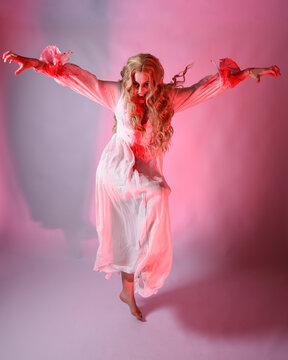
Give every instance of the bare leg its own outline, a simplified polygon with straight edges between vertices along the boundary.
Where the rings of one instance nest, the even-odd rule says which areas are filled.
[[[134,295],[134,274],[130,274],[123,272],[121,272],[122,280],[122,284],[123,288],[120,294],[120,299],[128,305],[130,309],[131,314],[137,318],[139,320],[143,321],[143,317],[141,312],[139,308],[137,307]]]

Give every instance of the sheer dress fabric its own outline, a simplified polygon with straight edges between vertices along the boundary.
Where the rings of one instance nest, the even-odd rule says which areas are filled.
[[[98,80],[96,76],[69,62],[68,56],[71,52],[61,53],[56,46],[50,45],[44,49],[40,58],[45,64],[34,70],[54,78],[60,84],[73,90],[110,109],[115,114],[117,121],[117,129],[104,149],[96,173],[96,225],[99,239],[99,243],[94,270],[105,272],[108,279],[112,273],[123,271],[129,273],[134,273],[135,291],[145,298],[153,294],[162,286],[170,271],[172,262],[172,244],[168,202],[170,190],[162,171],[163,156],[161,151],[157,150],[151,145],[153,136],[153,129],[149,118],[145,126],[146,131],[144,135],[132,128],[130,124],[125,97],[120,82],[104,81]],[[227,89],[234,87],[239,81],[235,75],[240,69],[232,60],[226,58],[220,61],[218,73],[212,76],[208,76],[192,86],[184,88],[177,88],[169,93],[175,112],[182,111],[220,94]]]

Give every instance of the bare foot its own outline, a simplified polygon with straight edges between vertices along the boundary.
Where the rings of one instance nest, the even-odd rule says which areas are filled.
[[[131,314],[141,321],[145,321],[142,314],[140,310],[136,304],[135,300],[134,295],[131,296],[126,293],[123,289],[119,296],[121,300],[129,306]]]

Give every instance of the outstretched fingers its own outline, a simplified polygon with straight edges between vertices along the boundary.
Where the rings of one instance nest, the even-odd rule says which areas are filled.
[[[3,54],[3,58],[4,62],[10,61],[8,62],[10,63],[16,60],[17,56],[17,55],[10,51],[8,51]]]
[[[11,53],[12,52],[8,51],[4,53],[2,57],[5,63],[8,61],[6,60],[9,60],[10,55],[11,57]]]
[[[278,66],[274,65],[275,66],[272,66],[268,69],[270,69],[272,73],[271,75],[275,77],[280,76],[281,76],[280,70]]]
[[[282,76],[281,75],[280,70],[278,66],[275,65],[267,68],[266,68],[263,74],[264,75],[270,75],[274,77]]]
[[[6,62],[8,57],[11,52],[12,51],[7,51],[5,52],[4,52],[2,57],[4,61],[5,62]]]
[[[10,51],[6,51],[2,56],[5,63],[8,61],[9,63],[10,64],[15,61],[19,66],[19,68],[15,71],[15,75],[18,75],[27,68],[28,68],[27,63],[23,57],[16,54]]]

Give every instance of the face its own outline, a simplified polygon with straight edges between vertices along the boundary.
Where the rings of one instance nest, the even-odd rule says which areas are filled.
[[[149,89],[149,77],[148,73],[142,72],[135,72],[134,77],[133,83],[134,95],[135,95],[138,102],[138,103],[142,104],[145,103],[145,97]]]

